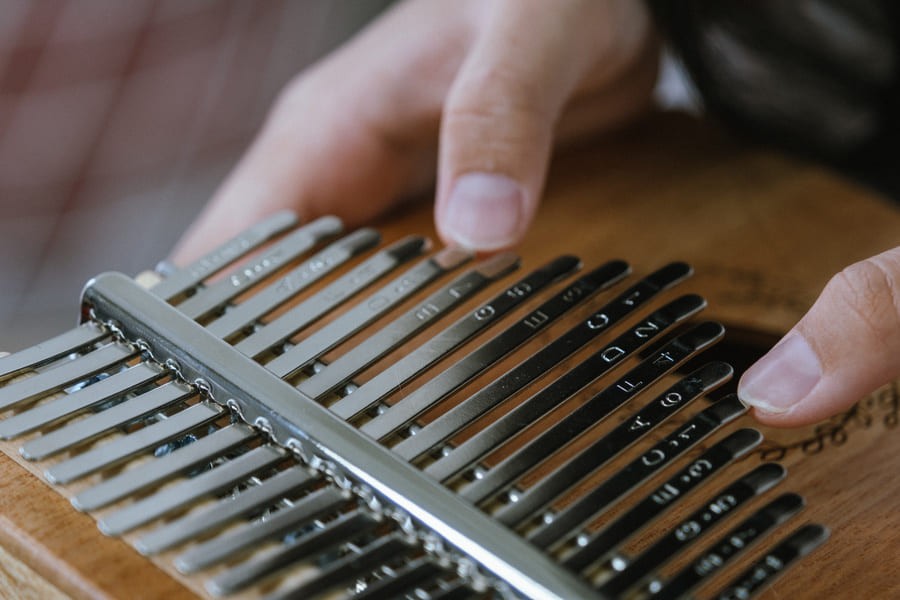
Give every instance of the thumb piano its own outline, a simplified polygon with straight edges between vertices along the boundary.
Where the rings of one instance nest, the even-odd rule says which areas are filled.
[[[812,166],[740,146],[685,116],[657,115],[599,146],[568,151],[552,169],[547,198],[518,256],[507,253],[483,260],[453,248],[436,248],[418,233],[431,231],[428,207],[411,208],[377,227],[346,232],[333,216],[300,225],[289,212],[273,215],[183,270],[164,265],[135,279],[113,273],[100,274],[83,289],[78,326],[44,343],[0,359],[0,437],[3,451],[0,532],[6,587],[12,597],[169,598],[599,598],[893,597],[896,542],[897,386],[885,386],[847,412],[813,427],[780,431],[758,427],[733,394],[736,375],[802,316],[830,275],[848,264],[896,244],[900,221],[897,209]]]

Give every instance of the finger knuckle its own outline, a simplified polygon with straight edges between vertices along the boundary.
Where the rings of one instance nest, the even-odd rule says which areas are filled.
[[[541,100],[541,95],[532,84],[509,70],[498,66],[481,68],[467,74],[449,96],[444,108],[444,118],[446,123],[475,124],[495,124],[499,120],[519,124],[540,124],[547,120],[549,115],[548,109]]]
[[[840,299],[844,307],[879,340],[889,343],[900,331],[900,272],[893,263],[881,257],[875,257],[848,266],[832,279],[826,288],[826,293]]]

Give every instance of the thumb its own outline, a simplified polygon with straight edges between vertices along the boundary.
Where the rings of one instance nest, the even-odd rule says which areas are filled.
[[[453,83],[444,105],[441,124],[436,207],[436,228],[445,242],[481,251],[494,251],[515,245],[525,233],[534,216],[544,182],[556,121],[581,81],[608,55],[609,63],[620,63],[615,37],[601,30],[615,17],[629,23],[637,19],[627,10],[620,17],[607,2],[580,2],[547,3],[542,0],[515,0],[493,3]],[[615,69],[612,64],[607,67],[611,77]]]
[[[813,423],[848,408],[858,400],[878,387],[900,376],[900,283],[900,247],[847,267],[831,280],[808,313],[774,348],[747,371],[739,383],[738,394],[744,403],[755,408],[756,417],[765,424],[777,426],[798,426]]]

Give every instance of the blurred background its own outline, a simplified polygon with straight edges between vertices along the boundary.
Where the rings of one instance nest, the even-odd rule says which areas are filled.
[[[163,259],[251,139],[281,87],[296,73],[348,37],[387,5],[387,1],[273,0],[254,2],[238,0],[0,0],[0,349],[17,350],[71,327],[77,317],[79,290],[90,277],[105,269],[134,274]]]

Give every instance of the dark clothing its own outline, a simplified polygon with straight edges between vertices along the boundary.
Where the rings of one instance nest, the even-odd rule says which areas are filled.
[[[734,1],[712,0],[650,0],[657,20],[691,75],[702,96],[706,111],[741,133],[829,163],[900,200],[900,117],[900,34],[900,6],[889,0],[808,0],[801,2],[778,0]]]

